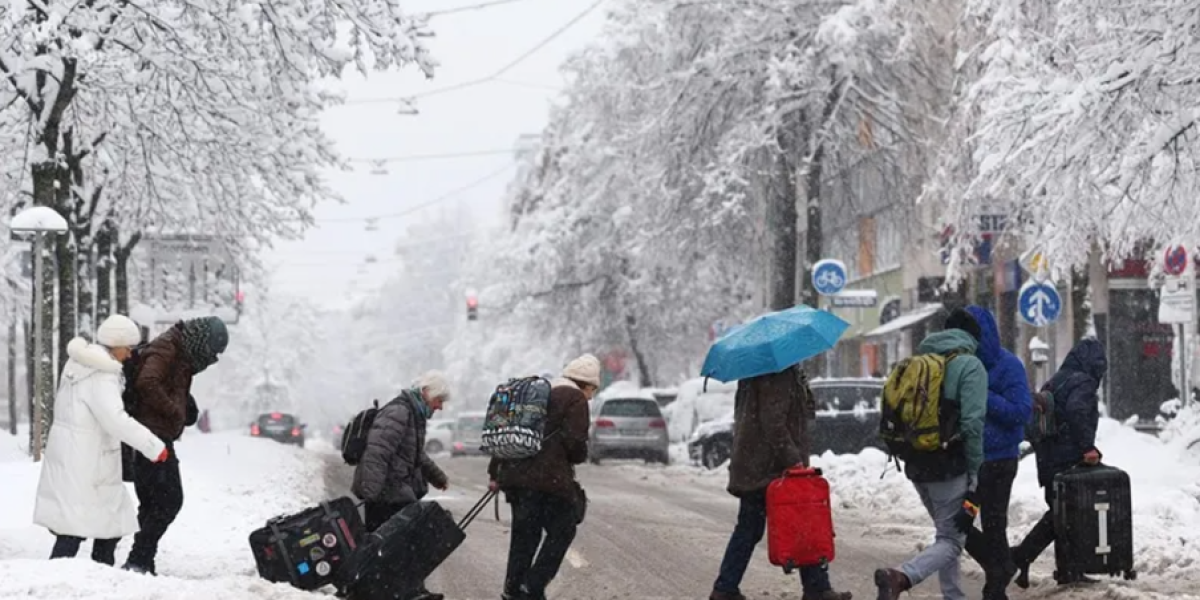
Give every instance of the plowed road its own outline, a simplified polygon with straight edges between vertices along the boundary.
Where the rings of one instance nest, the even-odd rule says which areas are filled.
[[[736,500],[721,490],[721,479],[629,463],[580,466],[578,474],[591,499],[588,515],[548,596],[558,600],[706,600],[736,516]],[[852,591],[857,600],[874,600],[877,595],[870,579],[875,568],[898,565],[932,535],[932,531],[876,521],[869,515],[841,511],[834,516],[838,534],[837,557],[830,570],[835,589]],[[490,506],[469,528],[467,541],[433,576],[427,585],[452,600],[498,600],[502,589],[508,545],[509,507],[501,500],[499,522]],[[1113,580],[1089,589],[1057,590],[1049,577],[1054,565],[1040,562],[1034,569],[1035,586],[1026,592],[1013,587],[1008,591],[1011,599],[1052,597],[1056,600],[1193,598],[1184,592],[1200,589],[1197,583],[1146,578],[1133,583]],[[451,480],[450,490],[429,496],[460,517],[486,492],[486,461],[482,458],[436,458]],[[768,564],[765,539],[746,575],[741,591],[749,598],[801,599],[799,580]],[[352,471],[335,456],[325,455],[328,494],[347,495]],[[977,568],[964,559],[965,586],[972,600],[979,600],[982,580]],[[935,576],[905,597],[916,599],[941,599]]]

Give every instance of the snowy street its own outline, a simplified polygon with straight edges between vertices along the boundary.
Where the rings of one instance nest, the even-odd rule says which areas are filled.
[[[598,600],[624,598],[669,599],[706,598],[736,515],[736,500],[724,492],[724,470],[706,472],[687,466],[656,467],[633,462],[607,462],[599,466],[582,465],[577,472],[591,499],[587,518],[551,591],[556,598]],[[932,534],[928,526],[907,524],[887,515],[896,509],[880,503],[861,510],[841,510],[835,514],[838,555],[831,569],[834,587],[853,591],[855,599],[874,599],[876,591],[869,577],[876,567],[899,564]],[[501,501],[499,524],[490,506],[469,528],[467,541],[433,577],[429,586],[453,599],[498,599],[507,551],[508,506]],[[451,479],[451,488],[446,492],[430,495],[459,516],[485,492],[486,459],[441,457],[436,459]],[[1150,574],[1132,583],[1113,580],[1100,585],[1110,599],[1200,598],[1187,593],[1200,588],[1200,573],[1178,573],[1175,580]],[[747,597],[800,599],[798,581],[768,564],[765,539],[742,584]],[[847,455],[825,464],[837,497],[840,485],[858,488],[879,485],[880,462]],[[1025,592],[1012,587],[1010,598],[1096,599],[1096,589],[1057,590],[1049,576],[1053,568],[1051,551],[1034,567],[1034,587]],[[327,456],[326,481],[333,495],[348,488],[352,471],[335,456]],[[884,483],[900,505],[916,501],[906,484],[891,472]],[[971,600],[979,599],[983,576],[970,560],[963,560]],[[917,599],[940,598],[936,581],[928,581],[908,596]],[[840,503],[859,503],[862,489],[846,490]],[[1027,525],[1024,518],[1014,518],[1014,533],[1023,533]]]
[[[299,509],[321,498],[344,494],[352,472],[329,447],[315,441],[307,451],[235,433],[189,434],[179,443],[186,497],[183,511],[163,542],[159,578],[148,578],[96,565],[86,559],[45,561],[52,537],[30,522],[39,468],[20,452],[17,438],[0,437],[0,480],[5,482],[0,515],[0,598],[142,600],[167,598],[217,600],[254,599],[295,600],[315,595],[257,579],[246,538],[249,532],[271,516]],[[580,466],[579,474],[592,502],[587,519],[551,592],[555,598],[575,600],[703,598],[708,593],[736,512],[736,501],[723,491],[725,473],[676,464],[669,467],[644,466],[634,461]],[[875,598],[869,575],[877,566],[897,564],[928,538],[930,531],[912,510],[916,498],[895,472],[879,480],[883,456],[868,450],[862,455],[818,458],[834,488],[839,553],[831,571],[834,584],[861,599]],[[1114,461],[1126,463],[1136,459],[1164,467],[1149,479],[1134,480],[1139,492],[1135,508],[1141,577],[1135,583],[1113,580],[1101,584],[1104,597],[1119,599],[1193,598],[1200,581],[1190,541],[1182,537],[1190,533],[1196,511],[1166,485],[1172,474],[1190,478],[1193,467],[1167,463],[1172,447],[1107,421],[1101,435]],[[508,506],[501,501],[499,523],[490,506],[469,528],[467,541],[433,577],[429,586],[455,600],[495,600],[502,581],[507,545]],[[436,457],[451,479],[451,489],[430,496],[459,516],[482,495],[486,484],[485,459]],[[749,597],[799,599],[799,584],[767,563],[764,543],[743,584]],[[1012,588],[1010,598],[1051,598],[1071,600],[1097,597],[1095,589],[1057,590],[1048,578],[1053,565],[1044,559],[1034,567],[1034,587],[1026,593]],[[1037,509],[1036,493],[1030,486],[1031,465],[1022,465],[1012,515],[1014,536],[1024,532]],[[971,599],[978,600],[981,581],[978,568],[964,560]],[[935,581],[915,589],[912,599],[939,598]],[[131,544],[126,538],[117,552],[122,558]]]

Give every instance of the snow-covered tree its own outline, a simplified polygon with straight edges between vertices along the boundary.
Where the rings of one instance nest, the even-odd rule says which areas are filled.
[[[948,200],[950,223],[958,229],[960,246],[971,244],[975,217],[984,212],[1011,214],[1017,240],[1041,245],[1059,269],[1084,267],[1095,242],[1109,258],[1129,256],[1145,241],[1197,243],[1200,238],[1197,122],[1200,112],[1197,101],[1200,49],[1196,28],[1200,7],[1188,2],[1104,3],[1064,0],[1038,4],[1003,0],[976,0],[969,9],[978,28],[979,47],[967,57],[976,69],[959,98],[959,121],[975,122],[970,134],[971,152],[949,157],[937,191]]]
[[[510,230],[481,247],[477,277],[491,280],[482,302],[505,306],[506,318],[486,326],[512,332],[489,343],[489,372],[586,351],[626,350],[632,356],[633,376],[643,383],[673,381],[696,372],[714,321],[736,321],[771,307],[779,308],[796,303],[797,202],[808,215],[809,257],[825,251],[819,216],[869,211],[863,200],[913,201],[924,175],[923,149],[948,90],[949,58],[944,44],[915,39],[931,30],[932,2],[915,9],[907,3],[886,1],[773,3],[741,0],[725,4],[672,1],[624,3],[612,13],[605,44],[586,49],[564,67],[571,83],[545,131],[540,149],[509,192]],[[872,188],[842,183],[862,162],[884,172]],[[466,353],[474,344],[464,343],[451,352]],[[902,210],[886,221],[904,223]]]

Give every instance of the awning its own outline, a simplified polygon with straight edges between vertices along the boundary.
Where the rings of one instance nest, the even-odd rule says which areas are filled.
[[[940,304],[927,305],[913,311],[902,314],[896,318],[866,333],[863,337],[879,337],[898,332],[921,323],[931,318],[944,307]]]

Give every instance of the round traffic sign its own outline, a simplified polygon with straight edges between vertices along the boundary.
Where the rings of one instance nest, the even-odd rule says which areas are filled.
[[[823,259],[813,265],[811,278],[813,287],[818,294],[825,296],[835,295],[843,290],[847,282],[847,269],[841,261],[834,259]]]
[[[1165,252],[1164,263],[1164,270],[1168,275],[1177,276],[1183,274],[1188,265],[1188,254],[1186,249],[1182,246],[1169,247]]]

